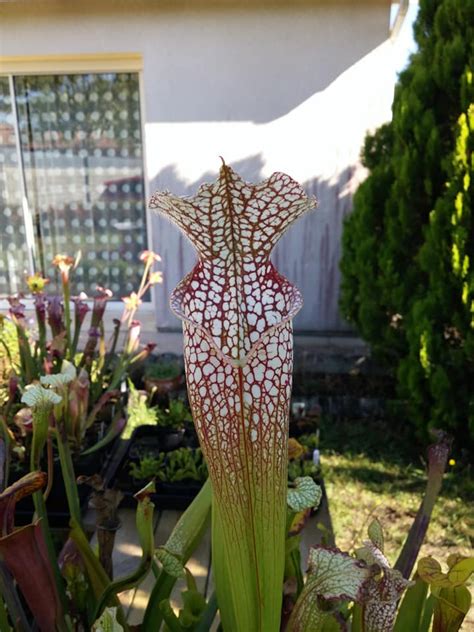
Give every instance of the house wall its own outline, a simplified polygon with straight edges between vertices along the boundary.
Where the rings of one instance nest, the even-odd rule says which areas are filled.
[[[294,2],[289,10],[288,3],[240,2],[167,4],[146,0],[96,2],[13,2],[0,5],[0,55],[30,55],[137,52],[143,55],[146,167],[150,190],[167,189],[179,194],[192,194],[200,183],[216,176],[222,156],[249,181],[263,179],[276,170],[285,171],[297,179],[319,200],[319,209],[299,221],[282,239],[274,255],[278,269],[301,288],[306,304],[295,320],[295,329],[317,331],[343,331],[348,328],[338,313],[340,238],[343,218],[350,210],[353,191],[364,174],[358,159],[365,132],[389,118],[395,77],[394,64],[395,45],[389,39],[389,0],[350,2]],[[160,327],[180,326],[166,305],[169,292],[194,264],[194,252],[174,227],[164,219],[152,217],[152,245],[164,258],[165,282],[156,293],[156,320]]]

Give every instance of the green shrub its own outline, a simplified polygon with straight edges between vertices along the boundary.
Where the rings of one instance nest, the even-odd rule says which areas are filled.
[[[428,425],[443,427],[455,432],[461,442],[473,437],[474,395],[471,388],[474,362],[472,335],[472,302],[473,280],[470,264],[474,256],[471,219],[472,197],[472,131],[468,111],[472,96],[472,71],[474,67],[474,0],[421,0],[415,31],[418,50],[399,79],[395,94],[392,121],[367,139],[363,151],[363,161],[370,174],[354,196],[354,211],[346,220],[343,238],[341,309],[372,347],[373,352],[397,376],[401,395],[408,399],[412,420],[416,422],[420,435],[426,434]]]

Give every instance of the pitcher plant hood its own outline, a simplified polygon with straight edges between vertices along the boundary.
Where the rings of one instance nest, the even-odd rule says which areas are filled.
[[[155,209],[173,221],[189,239],[198,252],[199,262],[172,292],[170,304],[173,312],[182,320],[198,328],[221,357],[232,364],[243,366],[255,351],[261,338],[274,328],[292,319],[302,306],[302,298],[299,291],[277,272],[269,258],[275,245],[292,222],[315,206],[317,200],[307,196],[301,186],[288,175],[276,172],[268,179],[257,184],[246,183],[228,166],[223,163],[216,183],[202,185],[193,198],[179,197],[166,192],[154,194],[150,202],[150,208]]]

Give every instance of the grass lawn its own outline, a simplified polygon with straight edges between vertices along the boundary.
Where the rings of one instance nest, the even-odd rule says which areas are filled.
[[[389,560],[394,563],[419,506],[426,483],[423,459],[424,448],[417,444],[410,429],[401,427],[396,428],[385,422],[363,420],[351,421],[334,421],[326,418],[321,425],[321,456],[324,479],[329,499],[329,506],[337,546],[344,551],[354,551],[367,537],[367,527],[371,519],[376,516],[382,523],[385,531],[386,553]],[[458,463],[449,467],[420,556],[433,555],[443,565],[450,552],[471,555],[474,542],[474,484],[469,466]],[[462,630],[474,629],[474,612],[472,608]],[[455,452],[453,458],[458,459]]]
[[[366,528],[372,517],[377,516],[384,526],[386,533],[386,545],[389,558],[394,561],[419,506],[426,483],[424,463],[424,448],[415,442],[409,429],[391,427],[387,422],[362,420],[338,422],[324,419],[321,429],[321,445],[323,474],[328,493],[331,515],[338,546],[344,550],[353,550],[366,536]],[[442,561],[451,553],[471,554],[474,543],[474,484],[469,466],[460,464],[454,452],[455,466],[449,466],[421,554],[435,556]]]

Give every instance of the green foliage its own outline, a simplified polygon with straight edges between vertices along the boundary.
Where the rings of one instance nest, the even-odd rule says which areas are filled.
[[[369,525],[368,532],[369,537],[355,553],[355,558],[334,548],[316,547],[310,549],[306,581],[298,596],[286,628],[287,632],[326,632],[349,628],[354,632],[378,632],[392,630],[396,632],[427,632],[431,630],[438,632],[458,632],[470,607],[471,597],[467,584],[474,569],[474,558],[451,554],[447,559],[448,572],[443,574],[440,564],[432,557],[422,558],[412,581],[404,578],[400,572],[392,568],[384,552],[384,535],[382,525],[376,520]],[[348,600],[354,602],[351,609],[346,608]]]
[[[153,407],[149,405],[149,398],[146,393],[135,388],[135,387],[129,379],[128,420],[127,425],[122,435],[123,439],[129,439],[135,429],[143,425],[151,425],[174,429],[182,429],[186,421],[192,421],[192,417],[189,409],[183,401],[176,399],[169,402],[168,408]]]
[[[305,460],[299,459],[294,461],[289,462],[288,467],[288,477],[290,481],[294,481],[298,478],[305,477],[310,477],[316,479],[320,474],[320,467],[314,464],[312,460]]]
[[[162,361],[150,363],[146,366],[145,371],[145,378],[160,379],[171,379],[176,377],[180,375],[182,371],[181,365],[177,362],[167,362]]]
[[[193,420],[189,409],[183,401],[178,399],[172,399],[169,403],[168,408],[164,409],[160,408],[157,411],[157,421],[158,425],[165,427],[179,429],[183,427],[184,422]]]
[[[414,34],[420,48],[398,80],[393,107],[393,121],[366,138],[362,160],[371,173],[354,196],[354,212],[346,219],[343,239],[341,309],[371,346],[374,353],[397,375],[401,395],[409,401],[411,417],[417,425],[420,436],[426,436],[427,426],[442,427],[456,433],[461,442],[474,438],[474,395],[471,387],[474,375],[474,348],[473,327],[474,305],[474,275],[470,267],[474,256],[474,237],[472,207],[473,86],[474,52],[474,0],[421,0]]]
[[[439,630],[443,632],[458,632],[471,605],[471,594],[466,584],[474,570],[474,558],[452,555],[447,558],[448,573],[443,573],[440,565],[435,559],[430,557],[420,559],[418,563],[417,575],[430,586],[433,605],[433,630]]]
[[[206,464],[201,449],[180,448],[167,453],[161,452],[158,457],[148,456],[144,456],[140,461],[139,465],[132,463],[130,467],[130,475],[136,479],[142,479],[157,478],[162,481],[172,483],[192,480],[198,482],[204,482],[208,476]]]
[[[180,448],[167,454],[165,475],[168,482],[177,482],[189,480],[193,480],[197,482],[204,482],[207,478],[207,467],[200,448],[194,450],[190,448]]]
[[[144,456],[140,461],[138,465],[135,463],[131,463],[129,472],[132,477],[138,480],[143,480],[157,478],[163,481],[165,477],[164,468],[164,462],[165,454],[161,452],[157,458],[150,456]]]
[[[474,437],[474,395],[472,391],[474,376],[474,272],[470,265],[474,255],[474,166],[472,160],[472,150],[474,146],[474,102],[458,119],[456,144],[451,167],[451,178],[443,195],[439,197],[430,217],[419,259],[420,267],[428,276],[428,292],[413,303],[407,331],[409,353],[400,361],[399,374],[405,394],[414,393],[412,408],[419,423],[429,412],[431,424],[445,427],[452,432],[459,431],[461,438]],[[469,86],[474,101],[474,88],[471,75],[462,77]]]
[[[297,440],[290,438],[289,448],[288,481],[293,482],[299,478],[309,477],[316,480],[320,477],[320,466],[315,464],[311,458],[313,451],[319,447],[319,433],[302,434]]]
[[[0,367],[4,368],[8,363],[8,367],[11,368],[10,364],[17,365],[19,361],[19,354],[18,341],[14,324],[1,315],[0,316]]]
[[[304,447],[305,447],[307,452],[311,452],[319,448],[320,441],[319,438],[319,432],[315,432],[317,433],[304,434],[298,437],[298,442]]]

